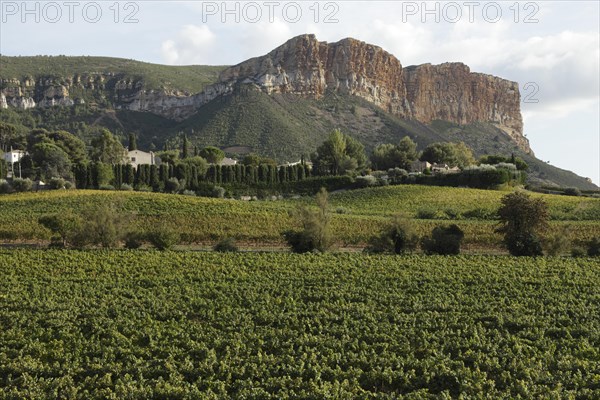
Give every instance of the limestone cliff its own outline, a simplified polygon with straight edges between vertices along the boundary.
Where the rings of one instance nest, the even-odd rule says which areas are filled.
[[[63,77],[27,77],[22,79],[0,78],[0,108],[14,107],[25,109],[34,107],[69,106],[89,100],[119,109],[149,112],[180,121],[196,113],[203,105],[219,96],[230,94],[240,85],[248,85],[268,93],[289,93],[307,97],[318,98],[329,92],[358,96],[404,119],[412,119],[426,123],[439,119],[461,124],[482,121],[492,122],[506,133],[525,151],[531,153],[528,141],[523,135],[523,125],[520,110],[520,95],[517,83],[488,75],[471,72],[468,66],[460,63],[403,67],[398,59],[379,47],[348,38],[335,43],[319,42],[314,35],[302,35],[292,39],[262,57],[253,58],[224,70],[216,83],[206,86],[202,92],[195,94],[173,89],[146,90],[142,77],[136,78],[126,77],[122,74],[105,72]]]
[[[447,63],[435,66],[428,64],[403,68],[399,60],[379,47],[349,38],[335,43],[320,42],[312,35],[304,35],[292,39],[263,57],[254,58],[227,69],[220,74],[221,85],[231,86],[232,82],[253,84],[267,93],[290,93],[318,98],[329,90],[361,97],[402,118],[428,123],[437,119],[463,124],[479,121],[493,122],[515,141],[524,151],[531,152],[528,141],[523,135],[523,125],[520,110],[520,95],[517,83],[489,75],[470,72],[469,67],[461,63]]]

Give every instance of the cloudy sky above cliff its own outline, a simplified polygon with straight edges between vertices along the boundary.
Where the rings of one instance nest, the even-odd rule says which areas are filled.
[[[297,2],[240,2],[178,1],[152,1],[120,2],[116,8],[113,1],[79,1],[76,7],[59,1],[48,7],[49,2],[28,2],[25,9],[22,2],[1,0],[0,53],[4,55],[99,55],[129,58],[150,62],[179,65],[186,64],[230,65],[268,52],[291,37],[303,33],[315,33],[320,40],[334,42],[346,37],[352,37],[381,46],[399,58],[403,65],[460,61],[469,65],[473,71],[488,73],[519,82],[521,88],[525,133],[538,157],[555,165],[592,178],[596,184],[600,184],[600,47],[599,6],[597,1],[559,2],[489,2],[430,2],[425,6],[420,2],[379,1]]]

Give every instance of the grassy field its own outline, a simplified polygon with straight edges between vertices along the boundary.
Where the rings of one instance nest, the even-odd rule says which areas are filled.
[[[69,210],[81,211],[90,205],[117,202],[126,214],[134,215],[131,225],[142,232],[158,225],[180,232],[185,242],[194,243],[211,242],[230,236],[251,244],[282,243],[281,232],[294,226],[295,220],[288,214],[299,205],[313,204],[312,198],[291,199],[279,201],[257,201],[249,202],[227,199],[216,199],[151,193],[93,191],[56,191],[52,192],[17,194],[0,196],[0,218],[3,222],[0,232],[0,237],[6,240],[34,241],[48,239],[49,233],[36,222],[41,215]],[[496,225],[495,213],[505,192],[407,185],[348,191],[331,194],[330,199],[334,230],[340,246],[364,245],[369,237],[378,232],[391,214],[400,214],[413,219],[417,233],[422,236],[428,234],[436,224],[456,223],[466,232],[465,243],[473,247],[498,247],[501,237],[493,231]],[[552,218],[551,229],[556,231],[568,226],[572,228],[569,234],[575,242],[600,236],[600,200],[590,198],[532,194],[544,198],[549,205]]]
[[[209,398],[430,398],[497,399],[534,398],[596,398],[600,390],[600,263],[593,259],[521,258],[482,256],[437,257],[431,256],[368,256],[360,254],[298,255],[279,253],[241,253],[225,255],[205,252],[0,250],[0,398],[58,398],[81,399],[128,398],[184,399]]]

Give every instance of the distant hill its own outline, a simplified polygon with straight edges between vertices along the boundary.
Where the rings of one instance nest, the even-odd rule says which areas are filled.
[[[531,182],[597,190],[595,185],[569,171],[561,170],[535,158],[523,133],[518,84],[492,76],[471,72],[467,66],[459,63],[403,67],[395,57],[376,46],[350,39],[331,44],[317,41],[313,35],[302,35],[287,42],[266,55],[248,60],[236,66],[166,66],[121,59],[98,57],[0,57],[0,120],[13,124],[23,131],[36,127],[67,130],[89,140],[100,127],[107,127],[125,140],[129,132],[137,133],[139,145],[150,150],[162,149],[165,143],[176,144],[182,132],[198,146],[215,145],[237,155],[252,151],[284,161],[296,161],[314,151],[332,129],[338,128],[362,141],[369,151],[381,143],[396,143],[404,136],[412,137],[422,148],[436,141],[464,141],[479,155],[488,154],[519,155],[531,165]]]

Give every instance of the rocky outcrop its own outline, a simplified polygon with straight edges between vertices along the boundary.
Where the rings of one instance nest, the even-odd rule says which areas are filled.
[[[402,118],[428,123],[437,119],[463,124],[479,121],[488,121],[494,123],[508,135],[525,151],[531,152],[528,141],[523,135],[523,125],[520,110],[520,95],[517,83],[489,75],[471,72],[468,66],[461,63],[448,63],[437,65],[427,64],[403,68],[399,60],[379,47],[349,38],[335,43],[319,42],[314,35],[303,35],[292,39],[263,57],[253,58],[223,71],[220,76],[221,84],[252,84],[268,93],[289,93],[317,98],[329,91],[359,96]]]
[[[148,112],[180,121],[194,114],[205,104],[219,96],[230,94],[240,85],[247,85],[268,93],[289,93],[307,97],[319,98],[329,91],[358,96],[404,119],[411,119],[426,123],[439,119],[465,125],[476,121],[493,122],[508,135],[525,151],[531,152],[528,141],[523,135],[518,83],[488,75],[471,72],[468,66],[461,63],[451,63],[403,67],[398,59],[379,47],[349,38],[333,43],[319,42],[314,35],[302,35],[291,39],[265,56],[253,58],[223,70],[217,83],[207,86],[203,92],[194,94],[176,90],[145,90],[143,80],[126,77],[117,73],[93,73],[57,78],[44,77],[0,80],[0,107],[29,108],[33,107],[68,106],[84,101],[70,93],[92,93],[94,99],[111,102],[114,108]]]

